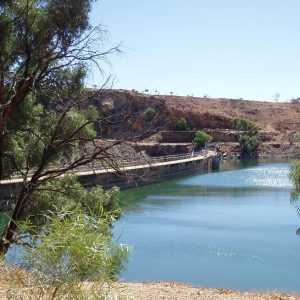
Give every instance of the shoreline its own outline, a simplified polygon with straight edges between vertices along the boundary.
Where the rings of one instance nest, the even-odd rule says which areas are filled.
[[[218,300],[256,300],[260,299],[265,300],[300,300],[300,293],[291,293],[279,291],[242,291],[220,288],[212,288],[198,287],[184,283],[176,282],[122,282],[117,284],[117,289],[124,298],[130,300],[157,300],[161,299],[168,300],[205,300],[209,299]]]

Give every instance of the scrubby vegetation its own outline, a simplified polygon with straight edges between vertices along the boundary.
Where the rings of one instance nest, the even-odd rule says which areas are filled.
[[[246,120],[241,118],[237,118],[232,121],[232,127],[238,132],[237,137],[237,139],[240,144],[241,153],[244,155],[247,154],[253,154],[257,149],[261,142],[259,135],[259,131],[255,124],[248,120]]]
[[[179,118],[179,119],[176,124],[175,129],[179,131],[183,131],[190,130],[190,128],[187,121],[184,117],[183,117]]]
[[[235,130],[240,131],[245,131],[253,135],[258,133],[258,129],[254,123],[248,120],[240,118],[237,118],[232,121],[232,126]]]
[[[154,117],[156,113],[156,110],[152,107],[148,107],[144,112],[144,118],[149,121],[151,121]]]
[[[202,131],[197,131],[195,134],[195,142],[198,146],[202,147],[206,144],[205,143],[213,141],[212,140],[212,136]]]
[[[88,121],[92,121],[93,122],[97,120],[98,118],[99,120],[100,114],[98,110],[95,105],[90,104],[86,109],[82,111],[83,114]]]
[[[25,284],[28,274],[24,272],[10,273],[7,281],[10,287],[8,293],[12,293],[17,288],[20,299],[33,299],[39,295],[47,296],[53,299],[82,299],[88,295],[100,300],[104,292],[103,286],[113,282],[127,258],[128,247],[113,242],[111,229],[114,222],[120,215],[120,210],[118,206],[119,192],[117,188],[106,191],[97,186],[90,191],[85,190],[78,182],[75,176],[68,175],[45,184],[34,195],[34,200],[27,209],[26,216],[19,223],[16,238],[19,242],[17,248],[21,256],[21,264],[22,268],[29,272],[33,279],[31,282]],[[89,281],[89,290],[81,284]],[[10,262],[19,265],[20,257],[16,260]]]
[[[14,299],[98,299],[105,298],[100,289],[95,288],[95,293],[88,290],[89,295],[84,294],[82,287],[97,280],[99,285],[109,285],[116,277],[127,255],[127,248],[113,242],[112,235],[113,222],[121,215],[118,206],[118,189],[113,189],[106,192],[98,186],[88,192],[81,186],[76,177],[67,175],[87,165],[92,166],[96,161],[100,164],[116,168],[115,157],[108,151],[121,142],[113,142],[105,146],[97,143],[99,137],[95,129],[110,121],[109,117],[101,118],[101,112],[93,105],[85,106],[89,103],[84,84],[87,73],[95,66],[101,69],[101,62],[107,60],[109,54],[119,52],[119,46],[106,49],[103,43],[105,31],[101,26],[95,27],[89,23],[89,15],[93,1],[85,0],[47,1],[0,1],[0,26],[1,30],[0,53],[0,69],[0,179],[7,179],[17,175],[20,179],[20,186],[11,215],[0,238],[0,252],[6,260],[19,266],[23,271],[13,268],[7,281],[12,284],[16,283],[16,288],[12,287]],[[12,249],[19,249],[16,262],[9,254]],[[26,278],[32,278],[31,284],[26,283]]]

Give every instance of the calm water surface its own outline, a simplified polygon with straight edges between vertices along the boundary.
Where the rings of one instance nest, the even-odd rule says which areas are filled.
[[[225,162],[222,171],[188,177],[129,190],[122,192],[122,201],[125,211],[124,217],[115,225],[115,235],[120,241],[133,247],[131,258],[125,271],[121,274],[121,278],[130,281],[181,281],[202,286],[231,288],[243,290],[278,289],[289,291],[300,291],[300,236],[295,235],[300,223],[295,209],[289,202],[291,184],[288,179],[289,164],[285,163]]]

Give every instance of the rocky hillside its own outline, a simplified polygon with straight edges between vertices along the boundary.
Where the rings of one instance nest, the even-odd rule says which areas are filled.
[[[258,126],[264,135],[269,136],[268,140],[273,141],[290,143],[295,141],[294,137],[300,130],[300,104],[282,103],[276,103],[244,100],[228,99],[221,99],[172,96],[155,96],[142,94],[134,91],[120,90],[105,90],[100,92],[94,91],[89,92],[89,104],[93,104],[101,111],[102,115],[107,117],[113,115],[109,123],[102,125],[101,134],[107,137],[121,137],[132,133],[139,134],[150,128],[158,130],[174,130],[178,119],[182,117],[186,118],[191,128],[200,129],[210,128],[213,129],[231,129],[231,121],[237,117],[251,120]],[[145,118],[144,111],[149,107],[153,107],[156,112],[154,119],[150,121]]]

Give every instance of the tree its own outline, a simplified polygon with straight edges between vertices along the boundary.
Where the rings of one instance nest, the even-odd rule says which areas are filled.
[[[212,136],[202,131],[197,131],[195,134],[195,142],[198,146],[202,147],[206,144],[205,143],[212,141]]]
[[[91,62],[99,66],[99,62],[106,59],[108,54],[119,51],[118,46],[101,52],[96,50],[95,45],[103,40],[104,30],[100,27],[91,27],[88,21],[88,14],[91,8],[91,0],[66,1],[50,0],[24,0],[20,1],[13,0],[9,1],[2,1],[0,5],[0,122],[0,178],[4,179],[3,168],[5,137],[8,123],[16,114],[17,109],[30,95],[39,93],[46,88],[59,87],[65,81],[64,74],[77,67],[79,72],[75,72],[71,84],[83,78],[80,73],[86,70]]]
[[[278,103],[281,95],[279,94],[281,93],[276,93],[273,97],[276,103],[277,102]]]
[[[85,118],[89,121],[95,121],[99,119],[100,115],[99,111],[98,110],[95,106],[90,104],[91,105],[88,105],[87,109],[83,110],[82,112]]]
[[[148,107],[144,112],[144,116],[146,120],[151,121],[154,117],[156,113],[156,110],[154,108],[150,107]]]
[[[100,67],[100,62],[107,59],[107,55],[120,51],[118,46],[99,53],[97,46],[103,39],[104,30],[100,27],[92,27],[87,20],[92,1],[84,0],[75,1],[41,0],[29,0],[13,1],[2,1],[0,5],[0,165],[0,178],[8,178],[16,173],[23,177],[23,188],[18,196],[11,218],[1,242],[1,249],[5,252],[15,239],[19,221],[25,217],[29,208],[36,201],[35,195],[42,186],[64,174],[82,166],[92,165],[95,160],[105,167],[111,167],[119,170],[117,163],[109,152],[119,141],[108,144],[97,143],[94,125],[110,121],[109,119],[96,116],[94,108],[91,116],[89,107],[85,118],[81,108],[90,95],[84,92],[84,79],[91,62]],[[62,193],[60,189],[51,192]]]
[[[300,208],[298,203],[299,199],[300,191],[300,161],[298,160],[293,160],[290,165],[290,168],[289,177],[293,185],[293,187],[291,191],[291,203],[296,207],[298,215],[300,216]],[[299,235],[300,235],[300,228],[298,228],[296,233]],[[299,135],[297,138],[298,142],[299,140]]]
[[[246,131],[252,134],[256,134],[258,133],[258,129],[255,124],[248,120],[240,118],[237,118],[232,121],[232,125],[233,129],[237,130],[238,131]]]
[[[246,120],[241,118],[237,118],[232,121],[232,126],[237,132],[238,130],[237,139],[240,144],[240,146],[242,154],[250,154],[257,150],[258,147],[261,142],[259,137],[258,130],[258,129],[255,124],[248,120]]]
[[[181,117],[181,119],[180,117],[176,124],[175,129],[181,131],[189,130],[190,129],[187,122],[185,118]]]

